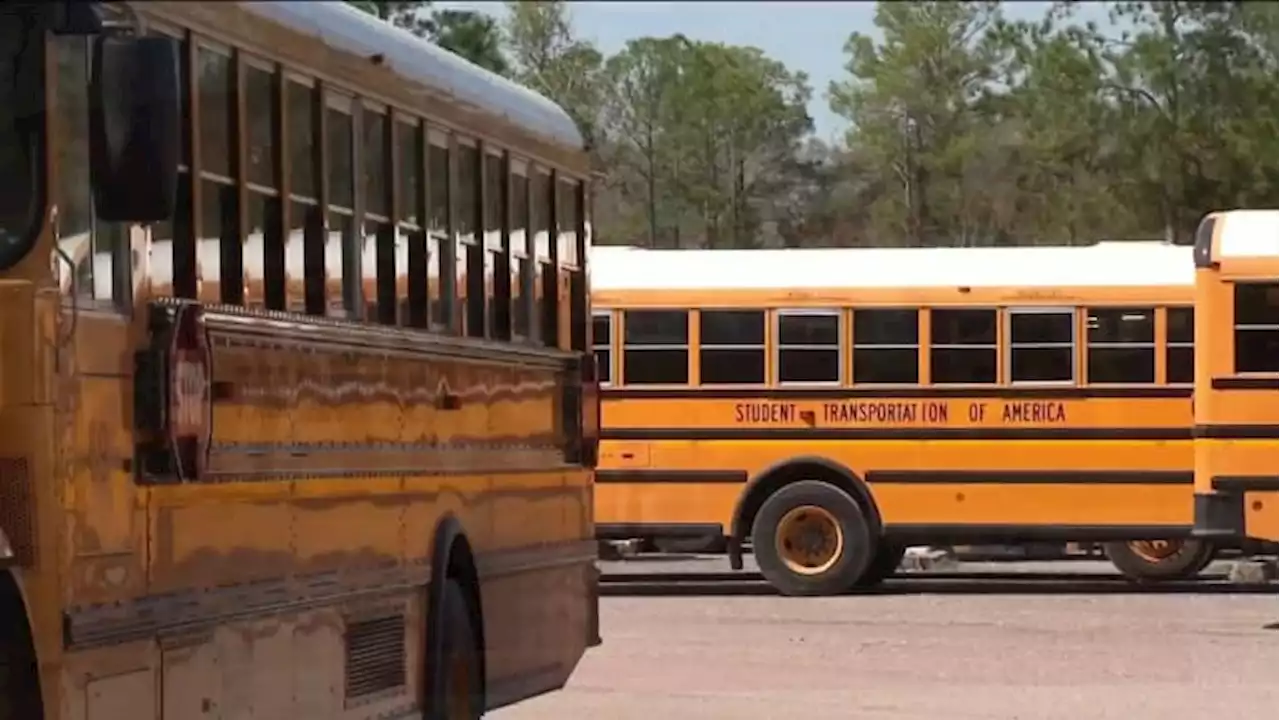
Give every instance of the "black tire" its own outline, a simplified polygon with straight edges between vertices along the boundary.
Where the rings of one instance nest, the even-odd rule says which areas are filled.
[[[755,518],[752,527],[752,545],[754,556],[763,576],[782,594],[790,596],[818,596],[838,594],[849,590],[865,572],[871,559],[871,542],[867,523],[859,506],[854,499],[835,486],[819,481],[806,480],[786,485],[766,499]],[[778,525],[789,512],[805,506],[817,507],[827,512],[838,524],[842,540],[838,554],[828,568],[814,574],[793,571],[778,551]]]
[[[434,689],[435,705],[437,720],[476,720],[484,715],[484,702],[482,668],[472,613],[464,593],[457,582],[451,579],[446,581],[441,609],[443,632],[440,659],[443,670],[439,675],[443,686]]]
[[[0,720],[37,720],[44,717],[37,664],[35,660],[33,641],[25,616],[25,609],[16,588],[9,577],[0,573],[0,652]]]
[[[898,569],[905,554],[906,546],[882,540],[878,546],[866,570],[856,583],[855,588],[867,588],[874,587],[895,574]]]
[[[1144,584],[1189,579],[1199,574],[1216,556],[1216,547],[1208,541],[1187,538],[1166,541],[1179,544],[1176,550],[1160,558],[1156,558],[1142,552],[1135,544],[1142,541],[1120,541],[1104,543],[1103,549],[1110,562],[1128,579],[1136,583]]]

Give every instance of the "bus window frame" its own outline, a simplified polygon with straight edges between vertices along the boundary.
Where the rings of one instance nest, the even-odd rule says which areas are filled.
[[[1007,369],[1008,385],[1013,386],[1049,386],[1054,387],[1075,386],[1080,378],[1079,345],[1079,319],[1076,306],[1012,306],[1005,308],[1003,323],[1004,328],[1004,344],[1003,361]],[[1070,351],[1071,365],[1071,377],[1064,380],[1017,380],[1014,376],[1013,352],[1015,348],[1028,349],[1066,349]],[[1034,342],[1020,343],[1015,340],[1013,329],[1013,319],[1015,315],[1064,315],[1070,319],[1071,337],[1070,342]],[[997,336],[998,346],[1001,338]]]
[[[1195,355],[1194,328],[1196,309],[1194,305],[1169,305],[1164,307],[1165,316],[1164,329],[1164,344],[1165,384],[1181,387],[1190,387],[1194,386],[1196,361]],[[1191,378],[1186,381],[1175,381],[1170,379],[1171,359],[1173,355],[1172,350],[1184,350],[1189,351],[1191,358]],[[1170,318],[1177,311],[1186,311],[1190,313],[1191,323],[1191,341],[1176,341],[1171,339],[1170,330],[1172,326]]]
[[[697,350],[698,386],[717,387],[755,387],[767,385],[769,381],[768,354],[769,339],[768,334],[769,322],[767,308],[734,307],[714,308],[698,308],[697,324],[699,341]],[[708,351],[758,351],[761,365],[760,379],[758,381],[736,382],[706,381],[704,354]],[[759,315],[760,322],[761,338],[759,343],[707,343],[703,333],[703,324],[708,313],[751,313]]]
[[[987,387],[999,385],[1002,373],[1001,362],[1001,313],[998,306],[949,306],[920,307],[921,311],[928,311],[930,334],[927,340],[929,372],[924,384],[929,387]],[[932,334],[936,324],[934,320],[937,312],[955,312],[976,311],[986,311],[992,313],[993,342],[965,344],[955,343],[934,343]],[[934,353],[939,350],[990,350],[994,358],[994,374],[992,381],[938,381],[934,379],[937,362]]]
[[[774,313],[773,324],[773,380],[778,386],[789,387],[837,387],[841,385],[843,370],[846,360],[845,344],[843,341],[847,335],[842,311],[837,308],[779,308]],[[781,376],[783,350],[819,350],[828,352],[833,349],[837,352],[836,379],[819,381],[805,381],[783,380]],[[786,344],[782,342],[782,322],[785,317],[835,317],[837,333],[835,345]]]
[[[690,310],[686,308],[672,307],[641,307],[621,310],[617,319],[620,326],[620,354],[618,362],[620,385],[648,388],[649,387],[689,387],[693,385],[693,371],[692,342],[693,324]],[[665,312],[685,315],[685,338],[683,343],[672,343],[632,345],[627,343],[626,332],[628,314],[638,312]],[[633,350],[639,352],[668,350],[683,351],[685,359],[685,377],[683,382],[648,382],[632,383],[627,377],[627,353]]]
[[[1158,385],[1156,370],[1159,348],[1159,334],[1156,327],[1157,305],[1146,306],[1130,304],[1118,305],[1087,305],[1080,307],[1083,314],[1084,381],[1091,386],[1118,387],[1149,387]],[[1149,349],[1151,358],[1151,377],[1149,381],[1134,380],[1112,381],[1095,381],[1089,369],[1092,351],[1096,348],[1107,349]],[[1152,331],[1151,340],[1139,342],[1131,341],[1107,342],[1094,343],[1089,337],[1089,318],[1096,312],[1116,312],[1122,314],[1126,312],[1141,312],[1150,314]]]
[[[617,324],[612,309],[593,309],[591,313],[592,326],[591,351],[593,360],[596,364],[599,383],[602,387],[609,387],[614,385],[616,358],[616,354],[614,350],[614,340],[617,334]],[[608,335],[603,341],[595,335],[594,325],[597,318],[603,318],[607,321],[608,329]],[[609,361],[602,366],[597,353],[602,349],[609,353]]]
[[[1241,324],[1238,320],[1237,303],[1240,287],[1247,286],[1276,287],[1280,292],[1280,283],[1270,279],[1242,279],[1225,279],[1225,283],[1230,289],[1230,298],[1229,311],[1231,315],[1231,332],[1230,336],[1231,352],[1231,375],[1235,377],[1255,377],[1270,378],[1280,374],[1280,366],[1275,370],[1258,370],[1240,371],[1239,366],[1239,344],[1238,340],[1241,329],[1247,332],[1268,331],[1280,333],[1280,321],[1273,324]]]
[[[924,310],[921,306],[899,305],[884,306],[850,307],[849,327],[842,338],[851,337],[849,344],[850,349],[847,359],[850,385],[894,388],[921,387],[923,364],[920,360],[922,348],[928,347],[920,333],[920,325]],[[877,350],[910,350],[914,359],[914,379],[907,382],[860,381],[856,380],[858,363],[857,353],[858,349]],[[858,313],[873,313],[886,311],[907,312],[912,313],[915,343],[906,343],[860,344],[856,329],[857,325]]]

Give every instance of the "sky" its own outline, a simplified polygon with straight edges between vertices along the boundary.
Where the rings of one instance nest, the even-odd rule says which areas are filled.
[[[869,2],[826,2],[797,0],[790,2],[644,2],[634,1],[572,2],[572,19],[579,36],[594,43],[606,55],[618,52],[628,40],[646,36],[666,37],[680,32],[695,40],[755,46],[793,70],[805,71],[814,90],[809,111],[815,122],[815,135],[827,141],[841,138],[848,123],[830,110],[827,97],[829,83],[846,78],[844,44],[852,31],[880,37],[874,24],[875,3]],[[1042,17],[1050,2],[1006,2],[1003,12],[1011,19],[1034,19]],[[454,0],[436,2],[434,7],[475,9],[499,16],[505,11],[500,2]],[[1085,7],[1080,16],[1106,22],[1106,9],[1099,4]]]

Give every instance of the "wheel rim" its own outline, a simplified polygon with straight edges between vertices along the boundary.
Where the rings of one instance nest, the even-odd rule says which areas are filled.
[[[818,575],[830,569],[841,558],[845,538],[840,524],[832,513],[820,506],[802,505],[791,509],[783,516],[778,525],[775,537],[775,545],[778,555],[790,571],[803,575]]]
[[[474,720],[475,716],[472,711],[471,672],[470,666],[464,653],[454,653],[449,665],[450,669],[447,685],[449,694],[447,715],[450,720]]]
[[[1178,554],[1183,548],[1183,543],[1177,540],[1144,540],[1142,541],[1132,541],[1127,544],[1135,555],[1150,563],[1158,563],[1166,560]]]

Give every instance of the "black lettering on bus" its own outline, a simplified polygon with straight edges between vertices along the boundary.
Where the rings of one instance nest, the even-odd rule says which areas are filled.
[[[920,407],[918,403],[897,401],[871,402],[853,401],[840,403],[824,403],[824,421],[828,423],[853,424],[912,424],[920,421]],[[945,409],[942,413],[945,419]]]
[[[1046,423],[1051,424],[1062,423],[1066,421],[1065,405],[1061,402],[1045,401],[1029,401],[1025,402],[1005,403],[1002,414],[1002,423]]]
[[[929,424],[946,424],[948,421],[948,415],[949,407],[945,402],[931,401],[924,403],[923,408],[924,421]]]
[[[969,404],[968,414],[968,418],[970,422],[978,423],[984,420],[986,416],[986,403],[978,402]]]
[[[737,423],[746,424],[789,423],[794,422],[797,415],[795,403],[766,402],[748,402],[735,404],[735,419]]]

